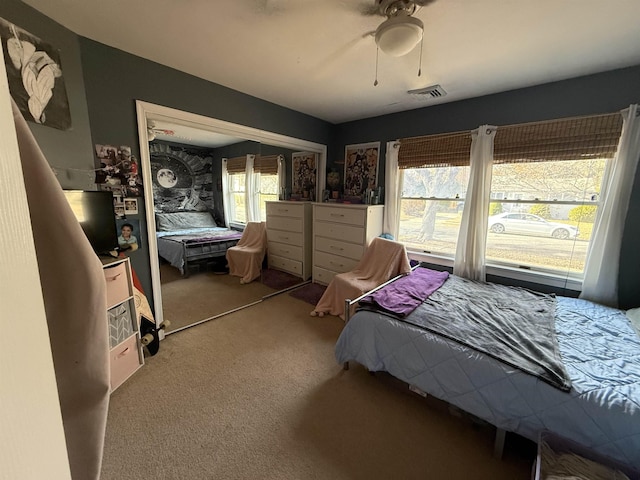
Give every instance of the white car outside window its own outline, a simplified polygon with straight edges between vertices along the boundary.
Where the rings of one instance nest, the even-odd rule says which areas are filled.
[[[488,225],[490,232],[497,233],[509,233],[526,235],[549,236],[560,239],[573,239],[577,237],[579,233],[578,229],[574,226],[566,224],[549,221],[536,215],[524,213],[503,213],[490,216]]]

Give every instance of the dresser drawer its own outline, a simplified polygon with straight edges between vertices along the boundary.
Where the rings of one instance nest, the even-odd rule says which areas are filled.
[[[281,230],[277,230],[267,229],[267,237],[269,242],[277,242],[289,244],[291,245],[302,246],[304,245],[304,238],[302,233],[290,232],[285,231]]]
[[[268,258],[269,267],[285,271],[301,277],[302,277],[302,262],[293,260],[287,258],[281,257],[274,255],[270,255]]]
[[[281,230],[291,232],[297,232],[301,233],[303,230],[303,218],[298,218],[280,217],[276,216],[274,217],[267,217],[267,228],[272,229]]]
[[[103,269],[106,281],[107,307],[112,307],[124,301],[132,295],[132,293],[129,288],[129,280],[127,274],[126,266],[124,262],[112,266],[106,267]]]
[[[281,243],[273,242],[268,242],[268,249],[269,255],[274,255],[294,260],[301,261],[303,260],[303,251],[302,247],[285,244]]]
[[[304,218],[304,204],[296,205],[282,203],[272,202],[271,203],[267,203],[266,208],[267,218],[271,216],[282,216],[298,218]]]
[[[361,258],[364,252],[364,247],[360,244],[349,243],[331,238],[316,236],[315,239],[315,247],[316,251],[320,251],[358,260]]]
[[[119,386],[140,367],[141,363],[138,351],[137,336],[134,335],[114,348],[110,350],[111,389],[114,390]]]
[[[362,209],[355,210],[355,209],[333,207],[316,207],[315,214],[315,219],[321,221],[335,222],[357,226],[365,226],[366,210]]]
[[[313,269],[313,278],[315,283],[319,283],[324,285],[328,285],[336,274],[337,272],[324,269],[320,267],[314,266]]]
[[[362,227],[355,227],[334,223],[316,222],[314,229],[314,235],[319,236],[337,239],[358,244],[363,244],[365,240],[365,229]]]
[[[133,334],[138,329],[134,326],[137,319],[133,307],[133,301],[129,300],[109,309],[107,313],[109,329],[109,335],[110,349],[121,343]]]
[[[319,267],[339,273],[350,271],[357,265],[358,261],[356,260],[316,251],[314,259],[314,267]]]

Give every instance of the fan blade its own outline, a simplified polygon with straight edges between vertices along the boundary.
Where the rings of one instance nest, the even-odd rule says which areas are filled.
[[[368,40],[371,39],[372,46],[374,45],[373,38],[375,31],[371,31],[354,38],[326,56],[321,62],[316,71],[316,74],[320,77],[328,75],[339,63],[353,51]]]

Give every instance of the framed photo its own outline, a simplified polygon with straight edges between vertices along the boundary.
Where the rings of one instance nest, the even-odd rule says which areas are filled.
[[[0,40],[2,44],[9,88],[12,97],[24,117],[28,121],[62,130],[69,130],[71,126],[71,116],[60,58],[60,53],[58,49],[25,30],[0,17]]]
[[[125,214],[130,215],[134,214],[138,214],[138,203],[137,198],[124,198],[124,204]]]
[[[118,234],[118,241],[120,249],[126,252],[138,250],[140,247],[142,239],[140,229],[140,222],[136,219],[128,219],[125,218],[121,219],[116,219],[117,230]]]
[[[317,154],[308,152],[296,152],[292,154],[292,189],[291,200],[311,200],[315,193],[316,184]]]
[[[362,197],[368,189],[374,190],[377,186],[378,163],[380,148],[380,142],[367,143],[350,145],[345,146],[344,197]]]

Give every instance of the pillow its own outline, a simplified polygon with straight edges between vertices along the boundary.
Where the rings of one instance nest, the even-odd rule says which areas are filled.
[[[176,213],[160,213],[156,214],[156,225],[157,231],[171,231],[192,228],[209,228],[218,227],[212,216],[207,212],[178,212]]]
[[[640,335],[640,308],[635,308],[626,311],[626,315],[628,319],[632,322],[631,323],[632,326],[635,330],[639,337]]]

